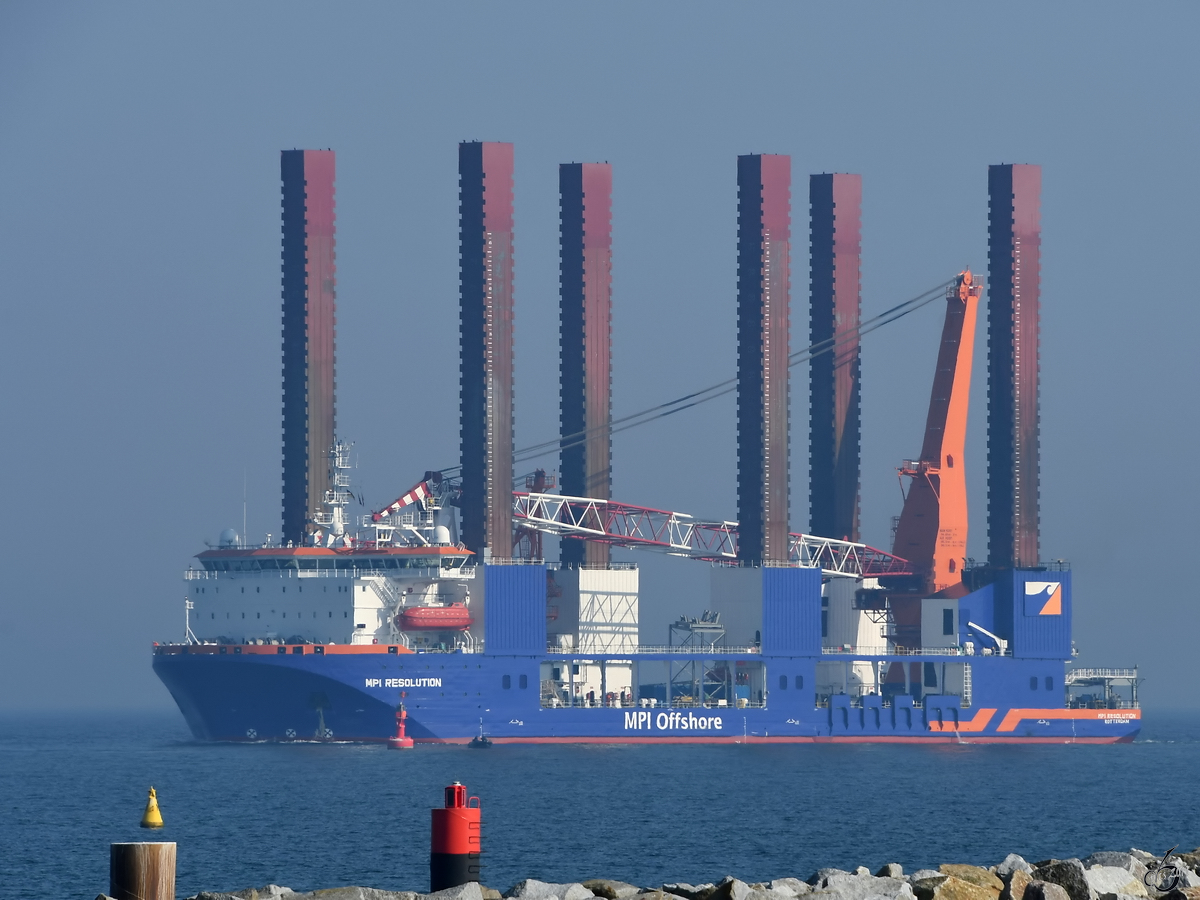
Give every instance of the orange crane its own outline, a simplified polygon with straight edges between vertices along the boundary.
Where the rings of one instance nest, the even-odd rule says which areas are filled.
[[[920,459],[906,460],[898,471],[901,478],[910,480],[895,535],[893,553],[908,560],[919,581],[913,586],[920,596],[961,596],[965,591],[960,580],[965,560],[968,530],[968,508],[964,462],[964,453],[977,308],[983,285],[968,269],[960,274],[947,293],[947,307]]]

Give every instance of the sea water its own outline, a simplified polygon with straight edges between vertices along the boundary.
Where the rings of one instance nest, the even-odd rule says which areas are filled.
[[[1190,850],[1200,843],[1200,713],[1146,713],[1140,740],[1128,745],[542,745],[493,747],[421,746],[409,753],[353,744],[205,744],[193,741],[179,714],[0,715],[0,898],[91,898],[107,888],[108,844],[121,841],[168,840],[178,843],[177,896],[277,883],[299,890],[354,884],[398,890],[428,890],[429,808],[441,804],[443,787],[459,780],[482,802],[484,883],[503,890],[524,877],[565,882],[603,876],[643,885],[716,880],[729,873],[750,881],[788,875],[804,878],[820,865],[848,868],[898,862],[908,871],[945,862],[997,863],[1010,851],[1034,860],[1085,855],[1098,849]],[[149,786],[156,787],[166,827],[157,833],[138,828]]]

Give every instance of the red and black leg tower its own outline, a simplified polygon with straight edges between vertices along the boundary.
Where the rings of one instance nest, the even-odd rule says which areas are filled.
[[[513,175],[514,149],[512,143],[468,142],[459,145],[460,207],[460,406],[462,486],[462,540],[481,562],[512,557],[513,399]]]
[[[308,524],[321,509],[329,483],[329,458],[334,442],[335,418],[335,158],[333,150],[290,150],[281,154],[282,212],[283,488],[282,493],[283,541],[302,544]]]
[[[738,372],[737,377],[739,562],[751,565],[788,559],[789,509],[789,383],[791,159],[785,155],[747,155],[738,157]]]
[[[815,534],[858,541],[860,497],[860,366],[858,329],[861,312],[860,270],[862,176],[854,174],[822,174],[810,176],[811,253],[810,260],[810,342],[821,349],[810,362],[810,530]]]
[[[560,357],[561,420],[560,487],[562,494],[608,500],[611,496],[611,305],[612,232],[611,225],[612,167],[608,163],[560,164],[560,250],[561,254]],[[563,564],[609,566],[610,546],[604,543],[563,540],[560,554]]]
[[[992,569],[1031,568],[1039,565],[1039,426],[1040,204],[1041,170],[1038,165],[993,165],[988,170],[989,208],[988,392],[988,519],[989,565]]]

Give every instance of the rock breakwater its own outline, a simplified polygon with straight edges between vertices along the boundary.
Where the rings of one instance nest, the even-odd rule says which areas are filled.
[[[989,867],[953,862],[905,874],[900,864],[889,863],[874,871],[861,866],[853,871],[822,867],[807,878],[781,877],[765,881],[747,881],[731,876],[705,884],[674,882],[648,888],[612,879],[598,878],[566,883],[551,883],[527,878],[504,892],[473,883],[434,893],[391,891],[359,886],[338,887],[302,893],[277,885],[226,892],[202,891],[187,900],[597,900],[798,900],[966,900],[1200,900],[1200,848],[1171,858],[1178,876],[1175,886],[1166,892],[1147,886],[1146,873],[1160,862],[1158,857],[1142,850],[1096,852],[1084,859],[1050,859],[1030,863],[1016,853]]]

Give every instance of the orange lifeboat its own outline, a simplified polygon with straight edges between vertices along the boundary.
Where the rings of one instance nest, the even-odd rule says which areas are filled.
[[[473,620],[465,604],[457,603],[444,606],[432,606],[414,607],[403,610],[396,618],[397,627],[403,631],[456,631],[467,630],[473,624]]]

